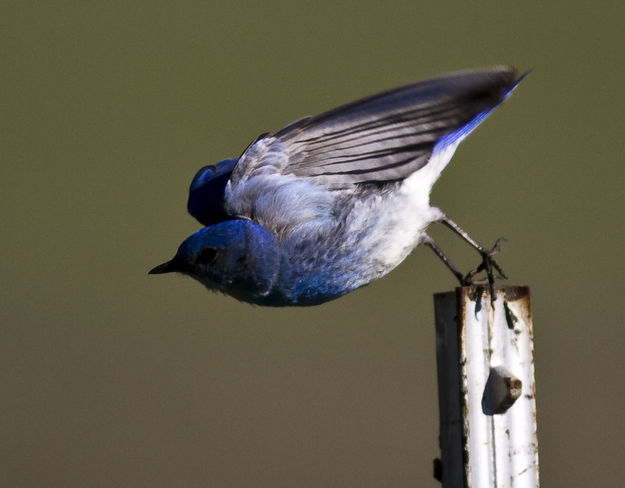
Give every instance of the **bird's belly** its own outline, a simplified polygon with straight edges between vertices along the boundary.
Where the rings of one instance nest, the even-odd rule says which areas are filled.
[[[429,224],[434,220],[435,215],[429,204],[429,194],[431,186],[431,180],[423,172],[419,171],[402,183],[398,190],[388,198],[380,199],[374,207],[371,212],[360,214],[365,216],[361,220],[354,218],[353,229],[364,228],[359,234],[355,229],[351,233],[359,237],[351,244],[359,249],[367,249],[366,255],[370,262],[371,271],[376,275],[372,279],[379,277],[389,272],[401,263],[421,241]]]
[[[285,243],[285,255],[287,259],[280,274],[280,283],[284,291],[288,290],[289,300],[294,304],[318,303],[335,298],[384,276],[401,263],[420,242],[434,214],[429,204],[430,181],[418,172],[386,193],[373,191],[339,202],[335,216],[335,224],[332,229],[321,228],[320,233],[299,232]]]

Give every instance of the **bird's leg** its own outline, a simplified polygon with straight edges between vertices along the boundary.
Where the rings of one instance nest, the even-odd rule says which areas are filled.
[[[497,272],[498,278],[504,279],[508,278],[501,268],[492,257],[500,251],[502,242],[506,242],[506,238],[498,238],[492,248],[488,250],[486,249],[478,249],[484,260],[479,266],[469,272],[465,277],[470,281],[474,275],[481,271],[486,270],[488,276],[494,278],[493,268]]]
[[[459,281],[462,287],[466,284],[465,278],[461,272],[454,266],[440,248],[436,244],[430,236],[426,234],[421,242],[431,248],[435,253],[456,277]]]
[[[472,239],[466,231],[439,210],[440,213],[437,220],[445,225],[453,231],[478,251],[482,258],[482,263],[474,269],[468,272],[461,281],[464,284],[472,284],[474,276],[481,271],[486,271],[492,301],[494,299],[494,291],[493,286],[496,278],[508,279],[506,275],[502,269],[494,259],[493,256],[500,250],[501,244],[505,239],[501,238],[497,239],[495,243],[491,249],[485,248]]]

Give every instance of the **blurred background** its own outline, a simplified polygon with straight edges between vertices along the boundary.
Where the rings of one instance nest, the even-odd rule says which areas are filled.
[[[309,309],[263,309],[207,292],[200,284],[181,276],[147,276],[147,270],[172,256],[180,241],[200,226],[185,211],[188,184],[199,166],[239,154],[258,134],[377,91],[454,70],[505,63],[533,71],[510,100],[462,145],[433,192],[432,200],[485,245],[502,235],[508,238],[499,259],[514,284],[531,285],[535,327],[541,484],[552,487],[617,486],[625,479],[623,401],[625,397],[622,310],[624,254],[623,22],[625,7],[619,2],[550,4],[543,2],[383,2],[371,0],[325,4],[317,2],[1,2],[1,122],[0,210],[2,226],[0,266],[0,485],[8,487],[389,487],[440,486],[432,477],[432,461],[438,454],[438,418],[432,293],[454,289],[455,280],[430,251],[420,247],[390,276],[337,301]],[[448,230],[431,230],[441,246],[464,270],[476,265],[476,256]]]

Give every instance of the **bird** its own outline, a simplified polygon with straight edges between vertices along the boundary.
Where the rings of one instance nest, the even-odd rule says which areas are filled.
[[[275,132],[261,134],[238,157],[201,168],[191,182],[186,210],[204,226],[183,241],[172,259],[149,270],[149,275],[176,272],[191,276],[209,289],[252,304],[272,307],[317,305],[341,297],[393,271],[419,244],[431,247],[462,285],[473,284],[479,272],[485,271],[491,290],[495,279],[507,277],[493,257],[500,249],[501,238],[490,248],[482,247],[440,209],[430,205],[430,191],[461,142],[511,95],[526,74],[519,76],[515,68],[504,65],[454,72],[372,95],[316,115],[301,118]],[[482,262],[474,269],[463,275],[426,232],[429,225],[438,222],[448,226],[479,253]]]

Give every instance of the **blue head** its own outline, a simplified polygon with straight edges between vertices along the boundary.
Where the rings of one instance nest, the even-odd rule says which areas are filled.
[[[275,238],[262,227],[248,220],[234,219],[201,229],[183,241],[173,259],[152,269],[149,274],[177,272],[189,275],[204,284],[207,288],[229,294],[241,300],[256,303],[262,302],[264,297],[271,293],[279,272],[280,262],[278,246]]]

